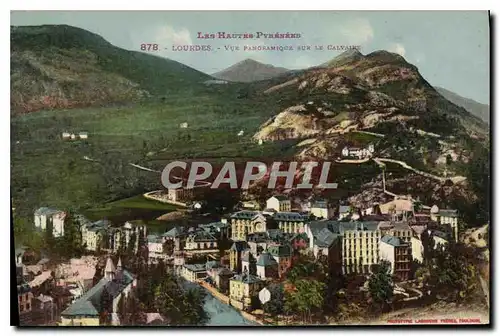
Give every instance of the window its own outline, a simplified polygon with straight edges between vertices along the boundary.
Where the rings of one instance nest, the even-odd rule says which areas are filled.
[[[26,310],[29,310],[30,309],[30,305],[28,302],[26,305]]]
[[[24,305],[21,304],[20,306],[20,310],[21,312],[24,311]]]

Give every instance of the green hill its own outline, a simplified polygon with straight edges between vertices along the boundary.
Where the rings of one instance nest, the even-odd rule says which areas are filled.
[[[11,108],[15,114],[50,108],[62,108],[82,106],[95,106],[139,100],[153,95],[166,96],[181,91],[192,91],[203,86],[202,82],[212,77],[175,61],[139,52],[125,50],[114,46],[98,35],[79,28],[65,25],[11,27]]]

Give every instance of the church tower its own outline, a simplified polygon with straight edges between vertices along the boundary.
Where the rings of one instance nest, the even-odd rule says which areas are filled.
[[[111,257],[108,257],[106,264],[105,270],[104,274],[105,278],[111,281],[115,278],[116,272],[116,270],[112,260]],[[120,265],[121,267],[121,263],[120,261]]]

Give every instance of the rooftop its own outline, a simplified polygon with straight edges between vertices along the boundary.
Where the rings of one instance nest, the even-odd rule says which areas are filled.
[[[285,201],[289,200],[289,198],[283,195],[273,195],[275,196],[271,196],[269,199],[275,198],[276,199],[281,202],[281,201]]]
[[[277,265],[277,263],[270,253],[266,252],[263,252],[259,257],[256,264],[258,266],[268,266]]]
[[[397,237],[386,235],[381,238],[381,242],[383,242],[390,245],[395,247],[404,246],[406,245]]]
[[[450,209],[441,209],[440,211],[439,209],[438,215],[444,217],[451,217],[455,218],[458,217],[458,210]]]
[[[237,274],[239,275],[235,275],[231,280],[231,281],[235,281],[242,282],[248,284],[263,282],[263,280],[256,276],[249,274]]]
[[[308,216],[306,216],[296,212],[278,212],[272,215],[272,217],[277,221],[296,221],[300,222],[304,221],[308,219]]]
[[[236,219],[251,219],[257,215],[261,213],[257,211],[242,210],[232,214],[230,217]]]
[[[199,272],[206,271],[206,264],[184,264],[184,267],[189,270],[193,272]]]
[[[41,207],[35,211],[35,215],[42,215],[49,216],[57,213],[64,212],[61,210],[59,210],[47,207]]]

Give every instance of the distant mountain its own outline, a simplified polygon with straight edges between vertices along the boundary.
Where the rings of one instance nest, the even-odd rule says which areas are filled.
[[[224,80],[235,82],[251,82],[270,79],[284,74],[288,72],[288,69],[274,66],[269,64],[264,64],[251,59],[246,59],[212,75],[213,77]]]
[[[363,59],[363,55],[359,50],[355,49],[351,49],[342,53],[333,59],[319,66],[322,67],[336,67],[356,61]]]
[[[133,101],[153,95],[167,95],[174,92],[190,90],[203,85],[204,81],[212,79],[210,76],[175,61],[140,52],[125,50],[114,46],[98,35],[82,29],[66,25],[43,25],[41,26],[11,26],[11,108],[14,113],[24,113],[49,108],[64,108],[80,106],[90,106]]]
[[[436,90],[445,98],[456,105],[462,107],[472,114],[478,117],[484,121],[489,124],[490,114],[490,106],[486,104],[479,103],[471,99],[462,97],[462,96],[440,87],[435,87]]]

